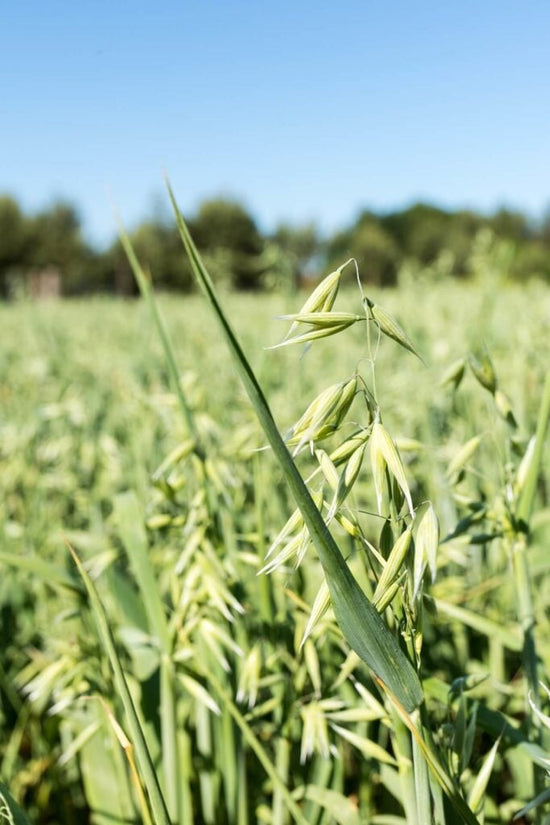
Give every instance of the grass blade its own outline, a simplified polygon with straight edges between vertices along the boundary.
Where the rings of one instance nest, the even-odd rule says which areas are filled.
[[[154,570],[151,564],[147,544],[147,540],[138,501],[133,491],[117,495],[114,502],[114,518],[117,525],[119,534],[129,560],[131,569],[138,585],[149,621],[151,633],[155,635],[163,652],[167,654],[171,653],[171,642],[168,625],[158,587],[153,586],[155,582]]]
[[[475,780],[469,796],[468,801],[470,808],[478,814],[482,812],[486,789],[492,772],[495,760],[500,743],[500,738],[499,738],[484,759],[482,766]]]
[[[533,508],[539,474],[542,463],[545,438],[550,418],[550,373],[547,373],[541,405],[538,418],[533,457],[530,462],[525,481],[518,504],[516,516],[520,525],[526,527],[529,522]]]
[[[35,555],[27,556],[0,550],[0,562],[15,567],[41,579],[51,585],[56,585],[82,595],[84,591],[78,580],[73,579],[64,569],[42,559]]]
[[[160,672],[161,694],[161,722],[162,758],[167,801],[173,819],[181,810],[181,802],[179,790],[179,757],[176,736],[176,692],[173,668],[170,658],[172,650],[172,643],[162,600],[155,584],[155,575],[148,552],[147,539],[138,500],[133,491],[117,495],[114,504],[114,515],[118,530],[139,588],[140,594],[148,617],[151,633],[156,637],[162,653]]]
[[[141,726],[116,648],[114,638],[101,600],[94,584],[72,546],[67,543],[70,552],[86,588],[93,613],[96,620],[99,636],[103,647],[109,659],[113,673],[115,684],[123,704],[126,714],[128,727],[136,752],[141,773],[148,793],[153,819],[156,825],[170,825],[170,818],[168,812]]]
[[[151,280],[143,269],[136,255],[129,237],[119,220],[119,234],[122,245],[141,293],[149,308],[159,337],[161,341],[168,369],[174,389],[190,434],[198,446],[198,433],[195,420],[192,411],[184,394],[171,342],[154,298]]]
[[[32,825],[30,820],[18,804],[14,800],[5,784],[0,781],[0,821],[6,823],[6,825]]]
[[[341,825],[361,825],[361,821],[358,809],[356,805],[350,798],[339,792],[328,788],[319,787],[314,785],[308,785],[305,790],[306,799],[314,802],[328,812],[331,820]]]

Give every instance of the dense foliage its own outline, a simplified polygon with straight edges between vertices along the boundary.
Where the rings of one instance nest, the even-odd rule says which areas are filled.
[[[292,289],[302,281],[329,271],[351,256],[357,260],[369,283],[380,286],[395,285],[398,271],[405,262],[418,267],[435,266],[439,275],[470,276],[469,253],[473,239],[482,231],[489,231],[508,244],[507,270],[510,277],[522,281],[534,275],[550,281],[550,220],[533,222],[517,211],[502,209],[490,216],[471,211],[448,211],[421,203],[385,215],[363,210],[352,224],[331,236],[322,236],[313,225],[297,226],[282,224],[271,233],[262,234],[251,214],[237,201],[220,198],[203,202],[189,222],[192,232],[215,280],[223,280],[240,290]],[[12,196],[0,196],[0,298],[24,292],[36,294],[46,291],[44,272],[54,277],[54,288],[66,295],[103,292],[133,295],[137,289],[119,240],[103,251],[87,244],[77,210],[69,203],[59,202],[37,214],[26,216]],[[164,290],[188,292],[195,288],[190,268],[181,251],[181,245],[172,219],[156,215],[137,226],[131,234],[132,241],[145,266],[154,274],[156,286]]]
[[[173,821],[204,823],[307,823],[413,822],[423,780],[407,731],[363,664],[351,654],[330,610],[321,612],[322,571],[296,520],[280,535],[294,507],[259,427],[199,297],[160,301],[179,368],[188,417],[183,414],[147,306],[100,299],[49,304],[20,302],[0,307],[3,335],[0,362],[5,379],[0,388],[1,527],[0,777],[35,822],[125,824],[149,816],[131,768],[135,758],[118,725],[130,733],[120,695],[65,540],[76,547],[99,591]],[[387,612],[391,626],[404,605],[415,614],[414,650],[421,655],[427,726],[458,792],[486,822],[503,823],[545,789],[546,730],[528,705],[525,637],[532,629],[518,606],[514,551],[524,526],[509,522],[528,469],[550,355],[548,288],[536,280],[522,288],[506,283],[507,249],[481,238],[468,260],[473,281],[437,283],[438,269],[402,269],[399,290],[385,292],[379,302],[403,325],[426,365],[391,338],[376,342],[376,396],[386,430],[398,446],[414,506],[432,502],[442,540],[423,584],[409,603],[416,566],[400,568]],[[339,441],[371,426],[359,396],[347,411],[342,432],[303,435],[304,410],[319,393],[361,370],[370,382],[365,335],[356,324],[343,346],[337,337],[319,341],[301,359],[291,346],[269,354],[261,348],[281,339],[273,316],[298,311],[299,296],[227,296],[228,311],[285,434],[316,497],[350,492],[332,475],[345,469],[333,452]],[[370,596],[399,538],[404,489],[387,475],[383,495],[366,460],[333,531],[341,548],[351,555],[354,572]],[[550,684],[548,464],[541,464],[528,536],[529,583],[539,679]],[[355,290],[338,297],[342,310],[362,311]],[[437,823],[455,821],[442,798],[431,814]],[[548,714],[548,696],[542,691],[531,697],[539,713]],[[273,542],[273,572],[257,575]],[[308,443],[322,447],[322,479]],[[369,286],[375,314],[395,335]],[[379,501],[392,512],[386,520],[378,515]]]

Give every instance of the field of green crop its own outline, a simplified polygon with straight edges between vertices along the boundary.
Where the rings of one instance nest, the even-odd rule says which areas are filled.
[[[496,257],[487,255],[468,283],[438,283],[430,272],[402,278],[399,290],[368,294],[372,309],[352,286],[340,291],[334,306],[306,307],[291,337],[310,330],[335,331],[340,311],[359,318],[337,334],[276,349],[292,324],[275,317],[299,312],[308,295],[266,296],[222,295],[226,312],[327,529],[317,529],[297,481],[292,483],[240,382],[220,326],[203,296],[158,298],[180,379],[176,388],[147,301],[93,300],[0,305],[0,634],[0,821],[45,823],[245,825],[255,823],[418,825],[464,823],[546,822],[550,763],[550,468],[544,442],[550,396],[550,290],[540,282],[514,287],[503,282]],[[343,566],[354,573],[353,597],[338,582]]]

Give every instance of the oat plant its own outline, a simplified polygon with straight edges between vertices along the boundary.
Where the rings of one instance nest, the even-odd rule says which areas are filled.
[[[368,381],[358,372],[327,388],[311,404],[284,439],[275,423],[262,390],[220,304],[213,285],[169,188],[180,234],[198,282],[207,297],[270,446],[284,474],[298,508],[270,550],[276,555],[264,568],[272,571],[292,557],[298,565],[312,543],[324,570],[327,592],[311,612],[320,615],[330,602],[340,628],[353,653],[368,666],[384,699],[407,823],[479,822],[476,815],[482,811],[484,794],[496,756],[496,745],[490,750],[468,794],[448,768],[445,757],[430,733],[427,708],[421,680],[423,581],[427,571],[435,574],[439,527],[432,507],[426,500],[415,505],[396,444],[384,426],[376,392],[375,355],[382,338],[387,337],[416,356],[416,348],[392,315],[362,294],[363,313],[340,312],[333,309],[343,269],[350,261],[324,279],[298,313],[284,317],[291,325],[280,346],[307,344],[338,334],[357,324],[365,325],[367,356],[371,369]],[[355,509],[348,504],[368,446],[378,515],[382,525],[378,547],[366,537]],[[330,454],[321,449],[322,441],[340,431],[351,405],[358,400],[363,404],[357,429]],[[308,451],[319,464],[306,484],[295,463],[300,453]],[[352,550],[342,551],[331,530],[336,521],[352,540]],[[360,568],[362,585],[352,570],[352,565]]]

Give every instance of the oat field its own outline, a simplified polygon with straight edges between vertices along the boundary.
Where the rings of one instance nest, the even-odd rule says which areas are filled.
[[[280,296],[222,294],[223,317],[200,295],[122,302],[109,299],[0,305],[0,607],[0,818],[1,822],[206,825],[313,823],[437,825],[549,821],[550,715],[550,462],[544,448],[550,403],[550,290],[542,283],[506,284],[495,250],[487,250],[468,282],[438,280],[434,272],[403,272],[398,290],[371,293],[364,275],[363,292],[329,277],[315,293]],[[222,326],[228,318],[244,351],[240,362]],[[151,311],[155,306],[164,322],[164,345]],[[287,450],[262,407],[265,396]]]

